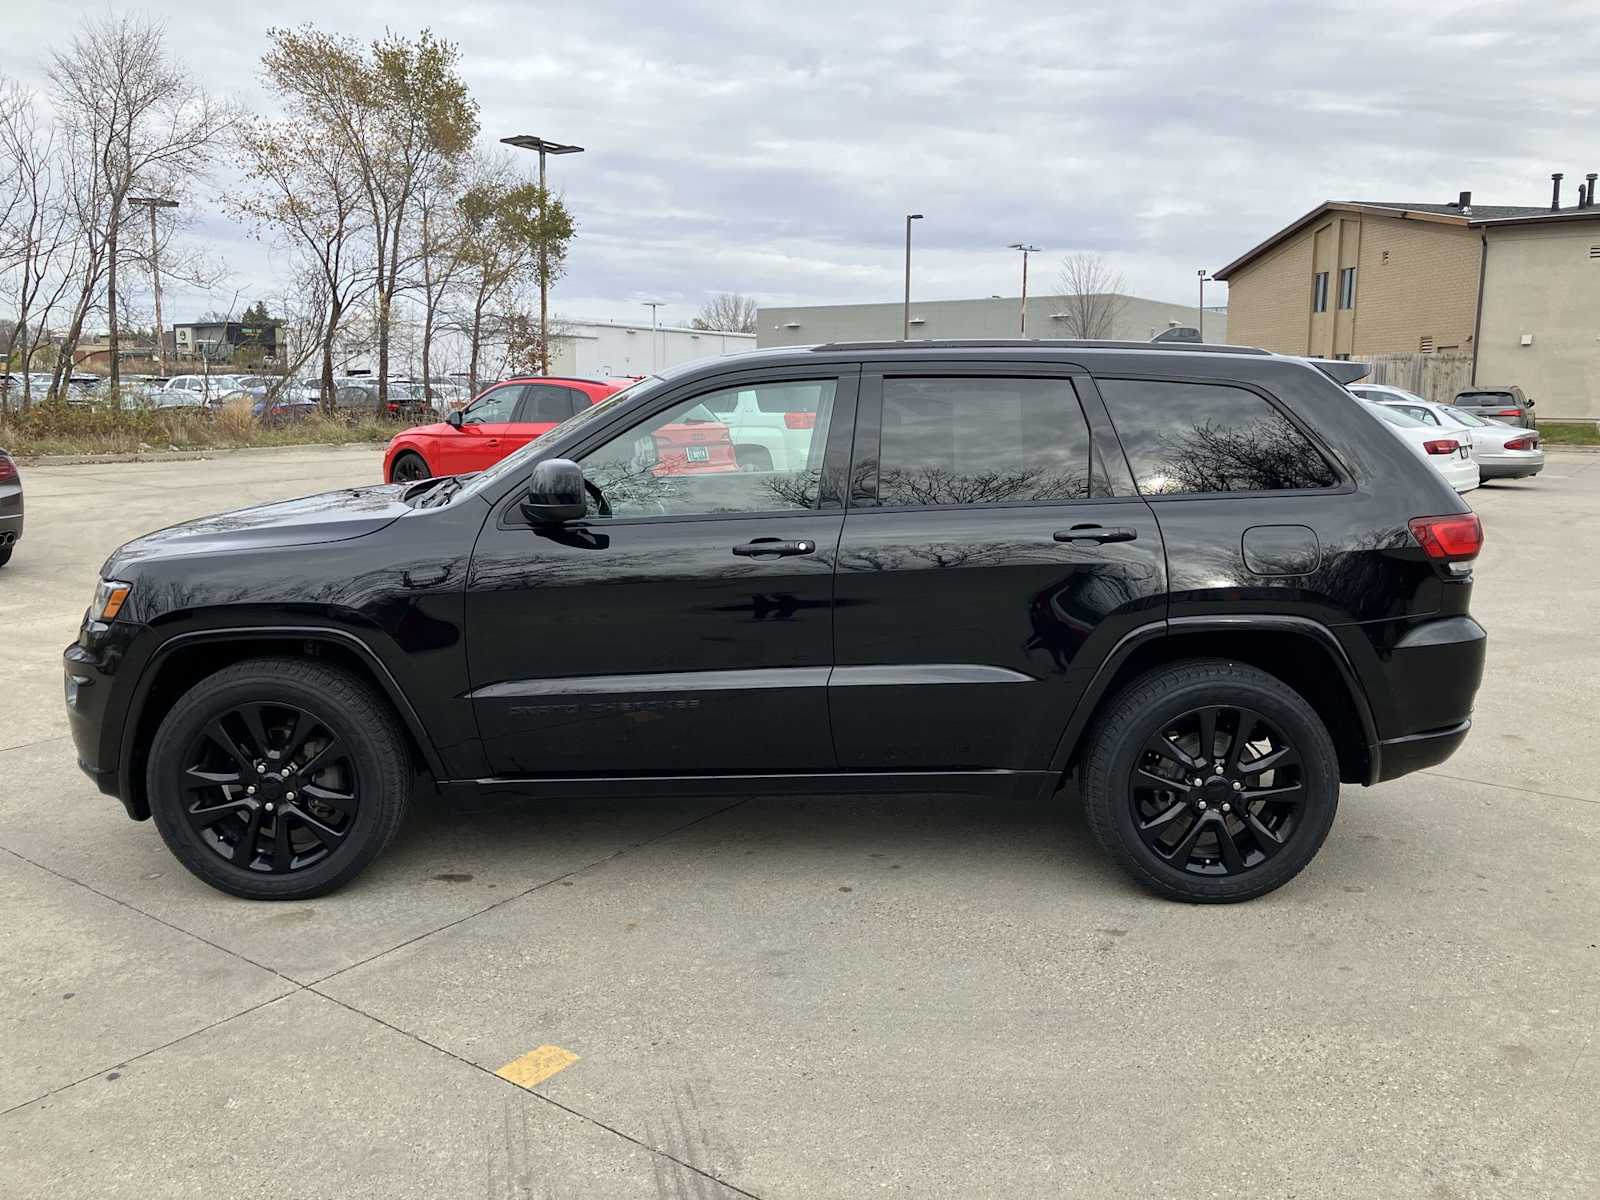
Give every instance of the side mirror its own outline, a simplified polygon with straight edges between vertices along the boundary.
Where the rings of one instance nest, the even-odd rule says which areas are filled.
[[[1526,399],[1526,403],[1528,408],[1534,407],[1535,401],[1530,397]]]
[[[462,411],[458,409],[450,412],[446,418],[446,423],[453,428],[460,429],[463,423],[463,418]]]
[[[586,512],[584,480],[581,469],[574,461],[559,458],[541,461],[534,467],[527,494],[521,503],[521,510],[530,523],[541,525],[558,524],[583,518]]]

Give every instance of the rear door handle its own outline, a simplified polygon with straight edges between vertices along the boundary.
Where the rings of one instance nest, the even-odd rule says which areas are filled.
[[[815,543],[810,540],[785,540],[770,538],[756,538],[745,544],[733,546],[732,551],[734,555],[743,557],[808,555],[814,553]]]
[[[1070,543],[1080,541],[1089,541],[1100,543],[1128,542],[1137,539],[1137,531],[1130,528],[1118,527],[1108,528],[1090,524],[1072,526],[1070,529],[1056,531],[1053,535],[1055,542]]]

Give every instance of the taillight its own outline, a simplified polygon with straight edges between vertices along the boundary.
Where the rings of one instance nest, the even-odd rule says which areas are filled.
[[[387,402],[386,407],[387,411],[392,415],[398,414],[400,410],[399,404],[394,402]]]
[[[0,482],[8,482],[17,478],[18,474],[16,467],[8,455],[0,451]]]
[[[1424,442],[1424,448],[1429,455],[1448,455],[1457,453],[1460,444],[1456,441],[1449,439],[1437,439]]]
[[[1509,408],[1498,411],[1492,415],[1495,417],[1501,417],[1520,418],[1522,414],[1521,410],[1516,408]]]
[[[1483,546],[1483,533],[1480,519],[1473,513],[1444,516],[1417,517],[1409,522],[1410,533],[1431,559],[1441,562],[1452,562],[1469,560],[1477,556]]]
[[[1508,450],[1530,450],[1535,448],[1537,444],[1537,439],[1533,437],[1520,437],[1508,441],[1504,443],[1504,448]]]
[[[815,412],[785,412],[784,417],[784,422],[787,428],[798,430],[815,428],[816,416]]]

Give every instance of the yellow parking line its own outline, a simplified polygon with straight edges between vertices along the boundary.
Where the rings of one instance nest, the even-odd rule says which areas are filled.
[[[524,1088],[532,1088],[563,1070],[578,1060],[579,1056],[563,1048],[552,1045],[542,1045],[504,1065],[495,1072],[498,1076]]]

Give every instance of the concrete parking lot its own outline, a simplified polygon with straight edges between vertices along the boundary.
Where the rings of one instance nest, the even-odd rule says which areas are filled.
[[[1600,644],[1593,611],[1600,588],[1600,456],[1553,452],[1544,476],[1472,495],[1488,531],[1473,607],[1492,639],[1474,733],[1442,767],[1374,789],[1346,788],[1332,835],[1312,867],[1283,890],[1246,906],[1193,908],[1147,898],[1100,857],[1068,796],[1041,804],[941,797],[484,803],[464,813],[421,802],[387,855],[347,890],[309,904],[251,904],[210,891],[77,772],[62,710],[59,666],[108,550],[147,529],[219,509],[377,479],[376,451],[307,449],[183,462],[26,469],[28,532],[0,587],[0,1196],[491,1197],[1552,1197],[1600,1195],[1600,948]]]

